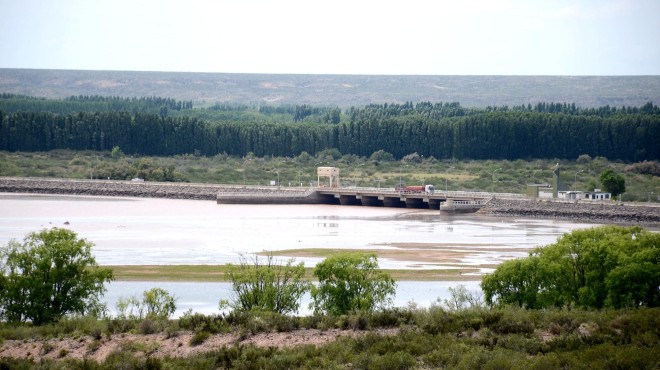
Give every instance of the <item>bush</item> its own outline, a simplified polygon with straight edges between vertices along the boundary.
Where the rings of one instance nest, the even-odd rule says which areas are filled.
[[[114,334],[124,333],[128,332],[132,330],[136,327],[137,323],[135,320],[115,319],[106,321],[106,329],[109,335]]]
[[[172,296],[166,291],[160,288],[153,288],[143,292],[143,296],[141,301],[135,297],[131,297],[127,299],[119,299],[116,305],[118,319],[139,320],[145,319],[156,320],[167,320],[176,310],[176,298]]]
[[[263,262],[257,255],[250,262],[245,256],[241,256],[241,260],[238,265],[228,264],[226,276],[231,281],[234,297],[228,305],[236,311],[269,311],[281,314],[292,313],[298,311],[302,296],[309,290],[310,284],[304,280],[305,269],[302,262],[294,266],[294,259],[289,259],[285,265],[278,264],[271,253]]]
[[[660,267],[657,262],[660,251],[660,234],[650,232],[639,227],[602,226],[590,229],[576,230],[559,238],[557,243],[533,250],[529,257],[503,262],[494,273],[483,277],[482,286],[487,303],[504,305],[512,304],[528,308],[547,308],[577,305],[584,308],[623,307],[638,307],[642,306],[655,307],[660,305]]]
[[[206,315],[198,313],[194,313],[190,310],[180,317],[178,321],[178,325],[181,329],[195,331],[197,332],[202,331],[213,333],[229,332],[231,329],[230,325],[222,315]]]
[[[196,346],[200,345],[206,341],[209,337],[210,333],[205,331],[202,331],[194,333],[189,342],[190,346]]]
[[[396,327],[413,323],[414,317],[412,311],[395,307],[390,309],[384,309],[373,312],[369,317],[369,326],[374,328],[379,327]]]
[[[139,325],[139,330],[140,334],[146,335],[155,333],[161,330],[159,326],[158,323],[157,323],[150,319],[144,319]]]
[[[333,315],[342,315],[357,311],[369,312],[378,307],[383,307],[391,302],[391,298],[395,293],[396,282],[385,272],[378,270],[378,264],[376,255],[372,253],[342,253],[328,257],[314,268],[314,274],[319,280],[318,286],[313,286],[311,292],[315,312]]]
[[[88,353],[93,353],[97,351],[101,346],[101,344],[100,340],[93,340],[88,344],[87,349]]]

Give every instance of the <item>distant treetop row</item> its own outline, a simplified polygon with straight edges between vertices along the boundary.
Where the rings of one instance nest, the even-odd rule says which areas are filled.
[[[134,113],[165,113],[169,110],[179,111],[193,108],[193,101],[178,101],[172,98],[154,97],[149,97],[131,98],[127,97],[94,95],[90,96],[71,96],[64,99],[48,99],[31,96],[6,93],[0,93],[0,110],[11,113],[19,111],[46,112],[65,114],[76,112],[111,111],[115,111],[119,112],[124,111]]]
[[[465,108],[458,103],[432,103],[374,104],[342,110],[338,107],[247,105],[216,104],[206,107],[192,109],[192,102],[182,102],[166,98],[128,98],[91,96],[52,100],[0,93],[0,150],[17,151],[44,151],[56,149],[91,150],[109,150],[118,145],[126,154],[153,155],[201,154],[211,156],[222,153],[237,156],[253,153],[258,156],[297,156],[303,151],[313,155],[327,149],[335,149],[344,154],[367,156],[382,149],[399,159],[410,153],[441,159],[495,159],[574,158],[583,154],[627,161],[660,160],[660,109],[651,103],[638,107],[619,107],[582,108],[566,103],[544,103],[506,107]]]
[[[170,98],[158,97],[128,97],[93,95],[89,96],[85,95],[72,96],[62,99],[48,99],[40,97],[8,93],[0,93],[0,109],[6,113],[11,113],[19,111],[46,112],[65,114],[75,112],[109,111],[139,113],[162,113],[164,109],[178,111],[193,109],[193,101],[181,101]],[[370,104],[360,109],[386,116],[395,116],[416,113],[439,117],[462,116],[487,112],[504,111],[532,112],[606,116],[618,114],[660,114],[660,108],[650,102],[640,107],[624,106],[620,107],[604,106],[596,108],[582,108],[573,103],[540,102],[534,105],[500,106],[487,106],[483,108],[464,108],[458,102],[438,103],[424,102],[406,102],[401,104],[396,103]],[[336,107],[313,106],[308,104],[292,105],[271,105],[267,104],[249,105],[234,103],[216,103],[203,109],[218,112],[239,112],[254,111],[264,115],[283,114],[292,115],[295,122],[299,122],[310,116],[326,116],[331,115],[334,120],[326,120],[338,124],[340,109]],[[360,108],[352,107],[345,111],[346,115]]]

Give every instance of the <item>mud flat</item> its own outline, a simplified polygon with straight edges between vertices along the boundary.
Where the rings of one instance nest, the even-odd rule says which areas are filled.
[[[492,199],[476,213],[487,215],[533,218],[574,220],[584,222],[655,225],[660,225],[660,208],[656,205],[625,204],[611,202],[605,203],[592,203],[588,201],[576,202],[566,202],[535,199]]]

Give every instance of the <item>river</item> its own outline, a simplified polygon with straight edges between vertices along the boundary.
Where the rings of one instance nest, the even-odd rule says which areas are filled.
[[[525,256],[530,248],[551,243],[564,233],[579,228],[590,227],[594,224],[552,220],[498,218],[469,215],[441,215],[439,211],[374,207],[318,205],[220,205],[210,201],[24,194],[0,193],[0,243],[5,244],[12,239],[21,240],[27,233],[51,227],[67,227],[95,244],[92,251],[98,263],[102,265],[196,264],[223,264],[237,261],[241,253],[256,253],[261,251],[309,248],[344,249],[386,249],[407,251],[403,257],[378,259],[381,267],[410,269],[453,268],[457,265],[493,266],[507,259]],[[203,300],[191,292],[228,291],[228,285],[220,283],[208,289],[204,283],[186,283],[116,282],[111,284],[108,297],[118,297],[117,293],[135,295],[152,286],[166,284],[186,304],[180,307],[195,308],[200,303],[203,311],[216,307],[222,293]],[[399,306],[408,301],[426,304],[447,294],[446,283],[407,283],[399,285],[396,302]],[[439,249],[460,253],[460,261],[433,260],[425,257]],[[297,258],[310,267],[318,262],[320,258]],[[465,283],[477,288],[477,283]],[[108,303],[113,306],[113,298]]]

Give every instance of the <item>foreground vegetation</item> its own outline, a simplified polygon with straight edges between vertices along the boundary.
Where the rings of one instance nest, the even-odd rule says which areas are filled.
[[[203,315],[188,311],[178,320],[168,319],[176,311],[176,298],[158,287],[144,292],[142,297],[121,298],[117,305],[117,316],[110,318],[99,307],[97,298],[112,275],[110,270],[98,267],[89,252],[92,245],[69,230],[56,228],[26,235],[23,243],[12,241],[0,250],[2,258],[0,281],[0,369],[182,369],[289,369],[293,368],[372,369],[461,368],[489,369],[512,368],[625,368],[654,369],[660,366],[660,282],[658,234],[635,227],[609,227],[575,231],[562,237],[557,243],[532,252],[527,259],[505,262],[481,284],[486,299],[460,285],[450,288],[451,298],[436,301],[430,308],[420,308],[411,303],[405,308],[389,308],[396,283],[388,273],[379,269],[375,254],[349,253],[331,255],[313,269],[318,286],[306,281],[303,263],[274,264],[273,256],[246,258],[225,268],[234,293],[232,301],[221,301],[219,315]],[[285,336],[281,342],[260,346],[246,341],[258,333],[290,332],[302,329],[314,329],[304,335],[325,336],[329,329],[353,330],[352,334],[323,344],[290,346]],[[314,314],[304,317],[293,316],[305,291],[312,291]],[[225,345],[193,350],[218,334],[231,336]],[[177,357],[165,343],[175,338],[177,348],[190,348]]]
[[[32,341],[34,350],[28,358],[0,357],[0,368],[7,369],[328,369],[422,369],[435,368],[458,369],[590,369],[599,368],[622,369],[657,369],[660,364],[660,309],[646,309],[585,311],[576,309],[528,310],[508,307],[491,309],[477,307],[452,310],[440,303],[425,310],[413,307],[337,316],[292,317],[275,314],[240,313],[208,316],[190,313],[177,320],[99,320],[84,318],[67,319],[55,324],[36,327],[29,325],[12,326],[2,325],[0,331],[5,347],[11,340]],[[189,332],[194,332],[188,341],[178,340],[181,347],[195,348],[216,335],[231,335],[236,337],[235,344],[198,352],[182,358],[172,357],[150,338],[127,340],[99,362],[89,359],[73,359],[58,346],[58,338],[70,337],[79,338],[79,343],[89,343],[83,349],[83,357],[91,358],[104,343],[128,333],[156,334],[157,338],[182,338]],[[344,337],[320,346],[308,345],[293,347],[261,347],[241,342],[258,333],[287,332],[300,329],[318,329],[324,332],[332,328],[367,331],[363,334]],[[395,332],[381,332],[379,328],[397,328]]]
[[[660,234],[647,231],[638,227],[602,226],[590,229],[575,230],[562,236],[556,243],[534,249],[527,258],[507,261],[498,266],[493,274],[485,276],[481,285],[488,304],[516,304],[522,307],[533,308],[564,307],[602,308],[607,307],[619,308],[626,307],[660,307]]]

